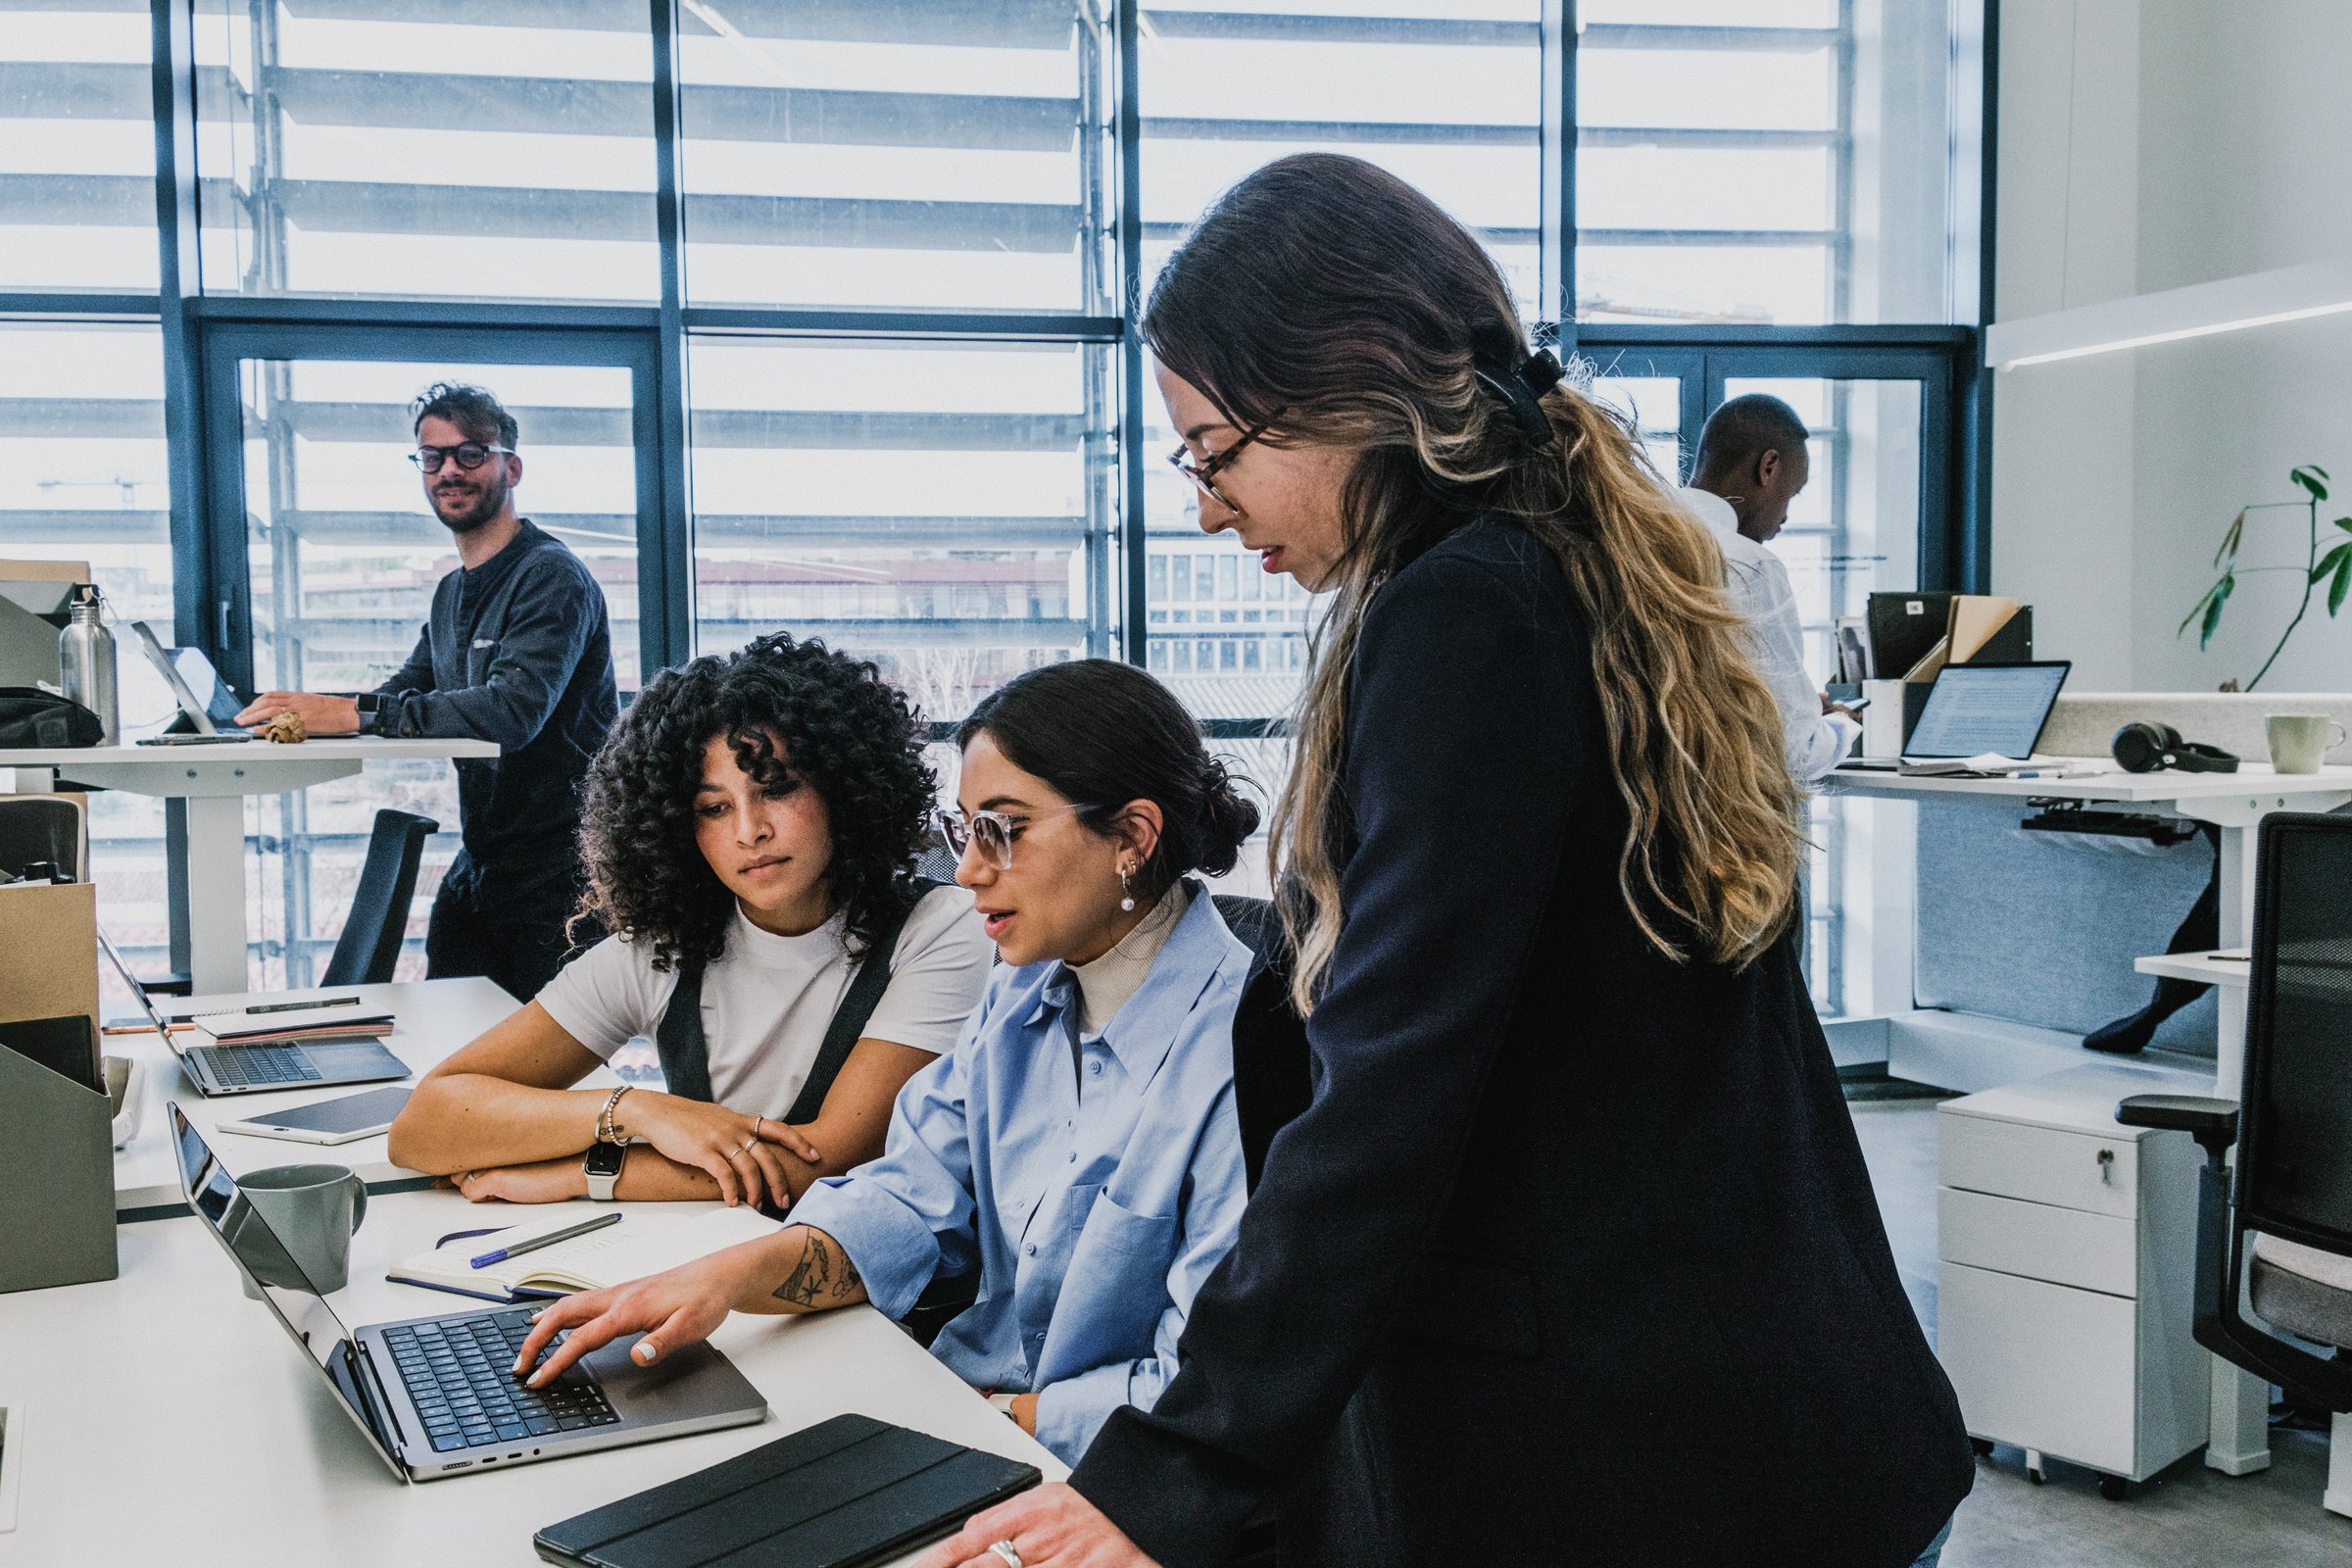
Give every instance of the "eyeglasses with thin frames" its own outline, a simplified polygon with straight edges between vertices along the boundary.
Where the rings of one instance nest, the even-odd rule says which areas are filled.
[[[439,472],[447,459],[454,459],[461,470],[469,472],[479,469],[492,455],[514,455],[512,449],[497,445],[474,442],[467,442],[452,447],[421,445],[409,455],[409,460],[428,475]]]
[[[966,814],[957,809],[941,808],[935,811],[935,821],[943,837],[959,858],[976,844],[983,858],[1002,870],[1011,869],[1013,835],[1036,817],[1085,811],[1098,808],[1091,804],[1069,804],[1060,806],[1013,812],[987,810]]]
[[[1222,493],[1213,482],[1215,475],[1233,463],[1243,450],[1265,434],[1273,421],[1263,421],[1247,431],[1229,447],[1199,464],[1192,462],[1187,448],[1182,442],[1166,460],[1205,497],[1227,511],[1239,514],[1244,510]]]

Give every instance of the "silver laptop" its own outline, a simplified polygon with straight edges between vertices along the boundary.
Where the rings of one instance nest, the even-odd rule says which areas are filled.
[[[403,1479],[421,1482],[499,1465],[511,1465],[759,1422],[766,1414],[766,1402],[723,1354],[705,1344],[672,1352],[654,1368],[639,1367],[627,1355],[638,1336],[623,1337],[583,1358],[544,1390],[528,1389],[510,1372],[536,1306],[477,1309],[349,1329],[309,1281],[175,1102],[169,1113],[184,1193],[191,1209],[206,1224],[388,1467]]]
[[[1951,760],[1989,755],[2020,760],[2030,760],[2072,666],[2069,661],[1946,664],[1937,674],[1918,721],[1902,750],[1905,761]]]
[[[140,651],[167,685],[190,729],[152,737],[140,744],[201,744],[254,740],[256,731],[234,724],[234,715],[243,708],[199,649],[167,650],[149,624],[140,620],[129,623]],[[186,677],[193,673],[195,685]],[[205,689],[199,697],[197,685]]]
[[[207,1098],[404,1079],[411,1075],[409,1066],[373,1038],[300,1043],[233,1044],[184,1047],[100,927],[97,937],[100,947],[149,1019],[165,1046],[177,1056],[190,1079]],[[305,1009],[321,1004],[306,1002]]]

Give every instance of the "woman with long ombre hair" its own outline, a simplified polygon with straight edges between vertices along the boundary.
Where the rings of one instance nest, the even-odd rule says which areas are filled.
[[[1908,1306],[1794,948],[1800,813],[1771,695],[1747,661],[1717,550],[1646,464],[1634,433],[1529,350],[1502,275],[1472,235],[1409,186],[1360,160],[1302,154],[1261,169],[1218,200],[1159,274],[1143,325],[1207,532],[1235,531],[1265,566],[1333,596],[1298,716],[1295,766],[1274,826],[1292,960],[1252,979],[1236,1032],[1238,1106],[1254,1188],[1234,1248],[1192,1303],[1178,1374],[1151,1408],[1114,1412],[1071,1477],[978,1515],[923,1568],[1212,1568],[1270,1510],[1283,1568],[1459,1564],[1884,1565],[1932,1562],[1974,1471],[1954,1397]]]

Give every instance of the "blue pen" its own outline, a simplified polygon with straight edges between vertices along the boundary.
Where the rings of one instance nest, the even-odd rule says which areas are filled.
[[[509,1248],[504,1248],[470,1258],[469,1265],[476,1269],[489,1266],[522,1253],[574,1238],[619,1222],[624,1216],[619,1212],[609,1212],[548,1234],[520,1241]]]

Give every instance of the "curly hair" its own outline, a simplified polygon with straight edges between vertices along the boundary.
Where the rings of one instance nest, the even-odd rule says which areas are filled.
[[[697,846],[695,808],[707,745],[723,735],[743,770],[774,794],[804,783],[817,791],[828,811],[832,848],[824,877],[835,910],[844,911],[852,952],[866,952],[920,897],[911,867],[926,839],[936,784],[922,758],[924,729],[901,693],[882,678],[875,664],[783,633],[760,637],[736,654],[703,657],[654,677],[614,727],[592,764],[586,782],[581,850],[590,884],[581,912],[600,917],[610,931],[650,947],[656,968],[710,964],[723,953],[735,901]]]

